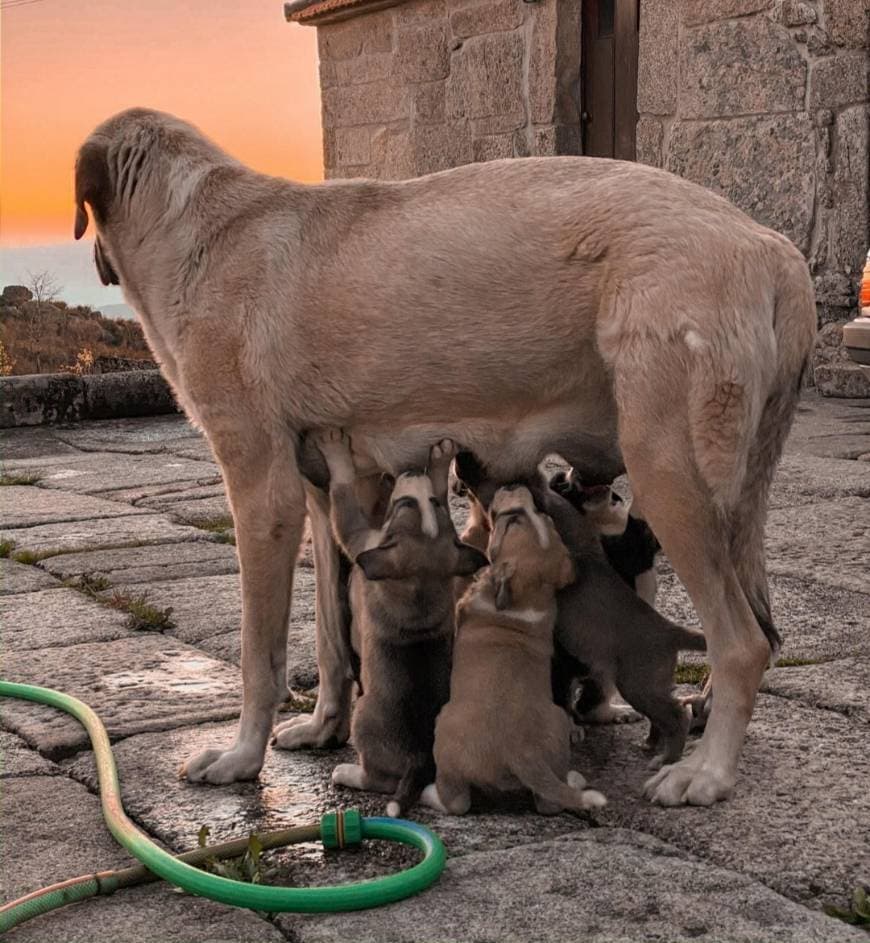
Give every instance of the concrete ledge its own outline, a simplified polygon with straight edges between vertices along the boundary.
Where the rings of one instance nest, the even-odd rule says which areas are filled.
[[[177,412],[177,406],[168,383],[157,370],[146,370],[79,376],[68,374],[42,374],[0,378],[0,429],[84,420],[147,416]]]

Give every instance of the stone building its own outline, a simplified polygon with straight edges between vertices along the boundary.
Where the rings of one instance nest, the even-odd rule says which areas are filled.
[[[670,170],[724,194],[753,217],[790,237],[808,257],[815,279],[821,330],[815,377],[824,392],[870,396],[869,374],[847,364],[838,346],[841,322],[854,316],[858,279],[868,245],[868,66],[870,0],[402,0],[296,0],[285,5],[288,20],[318,27],[326,177],[404,178],[469,162],[530,155],[587,154],[642,161]]]

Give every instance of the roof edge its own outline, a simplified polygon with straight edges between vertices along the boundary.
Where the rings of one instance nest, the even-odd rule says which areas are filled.
[[[321,25],[345,20],[374,11],[398,5],[406,0],[288,0],[284,5],[284,13],[286,21],[307,25]]]

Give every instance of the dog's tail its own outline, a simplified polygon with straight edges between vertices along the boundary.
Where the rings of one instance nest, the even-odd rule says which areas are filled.
[[[715,352],[713,362],[701,356],[692,375],[689,411],[692,440],[698,466],[717,503],[728,535],[732,563],[750,606],[774,653],[781,642],[771,616],[764,550],[764,531],[771,482],[795,413],[803,377],[815,337],[816,319],[814,290],[806,262],[798,250],[785,238],[771,234],[762,252],[746,265],[746,286],[757,296],[761,295],[759,272],[773,287],[769,319],[759,315],[740,324],[749,335],[725,339]]]
[[[585,788],[585,781],[579,773],[574,772],[568,773],[567,782],[561,781],[546,764],[539,760],[516,757],[510,765],[510,770],[517,779],[536,796],[555,806],[576,811],[586,811],[606,806],[606,798],[599,792]]]

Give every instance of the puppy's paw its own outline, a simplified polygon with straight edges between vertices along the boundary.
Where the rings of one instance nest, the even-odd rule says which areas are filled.
[[[678,699],[686,710],[689,721],[689,731],[701,731],[705,729],[712,707],[712,688],[699,694],[689,695]]]
[[[454,441],[450,439],[443,439],[431,448],[429,461],[430,467],[441,465],[448,465],[453,459],[459,451],[458,447]]]
[[[195,755],[186,761],[179,770],[179,776],[191,782],[221,785],[235,782],[255,779],[261,770],[264,758],[262,752],[234,748],[229,750],[210,749]]]
[[[391,818],[399,818],[401,815],[401,807],[397,800],[392,800],[387,803],[386,812],[387,816]]]
[[[363,767],[357,764],[346,763],[336,766],[331,776],[331,781],[334,785],[338,785],[359,790],[365,790],[367,787],[367,779]]]
[[[313,440],[319,449],[328,466],[332,478],[338,482],[345,483],[354,479],[355,474],[349,436],[341,429],[330,428],[316,432],[313,436]]]
[[[570,741],[573,746],[578,745],[584,741],[585,737],[585,730],[580,724],[573,724],[570,735]]]
[[[420,797],[420,803],[442,814],[450,814],[442,802],[435,783],[431,783],[422,790]]]
[[[607,804],[606,797],[599,791],[591,789],[582,790],[581,797],[582,807],[587,810],[591,810],[604,808]]]
[[[566,779],[567,784],[573,789],[581,791],[586,787],[586,781],[582,774],[577,771],[568,771]]]
[[[642,719],[641,715],[628,705],[603,702],[581,716],[583,723],[602,724],[618,724],[633,723]]]

